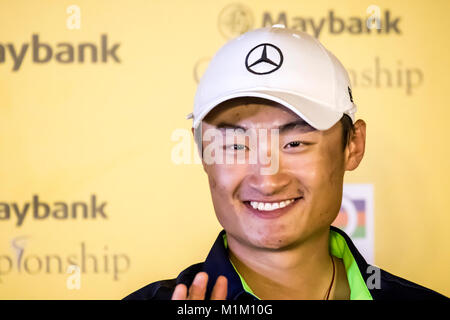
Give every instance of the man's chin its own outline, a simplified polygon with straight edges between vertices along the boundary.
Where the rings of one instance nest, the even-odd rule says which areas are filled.
[[[296,242],[295,236],[287,234],[277,233],[273,233],[258,232],[258,235],[252,238],[250,241],[255,246],[262,249],[273,250],[279,251],[280,250],[285,250],[291,248]]]

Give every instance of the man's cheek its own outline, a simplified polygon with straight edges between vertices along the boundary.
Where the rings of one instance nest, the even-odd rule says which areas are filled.
[[[334,182],[336,175],[338,171],[337,163],[327,157],[317,156],[307,161],[304,162],[301,170],[304,181],[308,184],[312,186],[323,188],[329,186],[330,182]]]
[[[213,175],[209,174],[208,174],[210,189],[211,187],[211,192],[212,192],[216,189],[217,185],[217,184],[216,180]]]
[[[318,166],[317,162],[312,160],[306,161],[298,162],[295,167],[290,170],[293,175],[297,177],[297,178],[305,187],[312,186],[316,185],[320,180],[320,176],[322,170],[320,166]],[[307,190],[302,190],[305,191]]]
[[[236,175],[232,171],[227,169],[224,165],[215,165],[208,173],[209,182],[212,196],[215,202],[220,203],[223,207],[223,205],[227,205],[233,201],[233,196],[235,188],[238,184],[236,180]]]

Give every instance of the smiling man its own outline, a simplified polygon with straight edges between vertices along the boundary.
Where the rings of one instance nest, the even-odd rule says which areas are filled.
[[[229,42],[219,50],[210,63],[198,86],[193,113],[193,132],[202,157],[203,167],[208,177],[214,210],[219,222],[223,228],[205,261],[188,267],[175,279],[157,281],[129,295],[126,299],[226,299],[231,300],[284,299],[423,299],[444,298],[438,293],[368,265],[346,234],[332,225],[341,207],[344,172],[357,168],[364,155],[366,136],[366,123],[362,120],[355,120],[356,107],[353,101],[348,75],[341,63],[314,38],[304,33],[288,29],[281,25],[251,31]]]

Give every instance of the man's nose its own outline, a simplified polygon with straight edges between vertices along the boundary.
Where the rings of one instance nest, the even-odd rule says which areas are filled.
[[[248,182],[250,187],[255,191],[265,196],[270,196],[281,192],[290,184],[291,180],[288,174],[282,172],[278,172],[274,174],[266,175],[260,174],[259,171],[248,177]]]

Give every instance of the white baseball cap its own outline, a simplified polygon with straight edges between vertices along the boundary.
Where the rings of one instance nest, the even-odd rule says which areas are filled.
[[[199,83],[195,96],[193,113],[189,114],[187,118],[193,118],[193,127],[196,128],[210,111],[222,102],[236,97],[256,97],[263,98],[277,102],[294,112],[314,128],[320,130],[326,130],[332,127],[344,114],[348,114],[354,123],[356,106],[353,102],[350,80],[345,69],[338,59],[321,44],[318,40],[306,33],[287,28],[283,25],[278,24],[271,27],[260,28],[247,32],[225,44],[215,55],[210,62]]]

